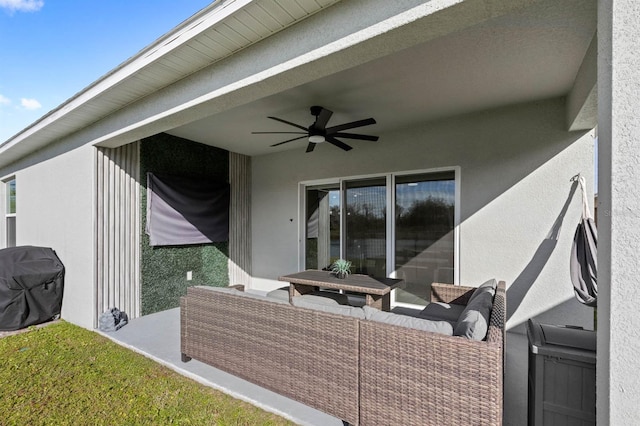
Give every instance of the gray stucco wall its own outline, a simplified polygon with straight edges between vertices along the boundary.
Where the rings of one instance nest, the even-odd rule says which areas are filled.
[[[521,324],[532,316],[543,322],[592,326],[593,311],[575,302],[569,277],[570,244],[581,213],[580,193],[572,191],[571,177],[581,172],[589,182],[593,182],[593,132],[566,132],[565,103],[561,98],[466,115],[382,135],[378,143],[355,142],[353,150],[346,153],[326,144],[318,147],[311,155],[302,149],[253,158],[253,287],[265,290],[281,285],[276,277],[298,269],[299,212],[298,183],[302,181],[454,166],[460,166],[460,281],[464,284],[476,285],[491,277],[506,280],[508,288],[508,325],[511,330],[507,351],[507,372],[505,398],[506,424],[526,424],[526,341]]]
[[[640,223],[639,219],[640,203],[640,147],[640,55],[640,3],[633,0],[599,1],[598,20],[598,78],[599,214],[598,280],[600,293],[598,303],[597,414],[598,424],[623,425],[640,424],[640,388],[637,371],[640,367],[640,316],[638,316],[640,259]]]
[[[15,174],[17,190],[17,228],[16,233],[17,245],[30,245],[50,247],[55,250],[66,269],[62,314],[64,319],[87,328],[92,328],[94,315],[94,261],[93,257],[94,217],[94,147],[88,146],[67,150],[55,145],[47,149],[27,158],[10,169],[1,170],[1,175]]]

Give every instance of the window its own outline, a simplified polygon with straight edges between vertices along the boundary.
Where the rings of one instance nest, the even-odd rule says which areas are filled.
[[[304,244],[304,269],[320,269],[328,267],[335,260],[342,257],[352,262],[352,272],[378,277],[393,277],[405,279],[406,287],[395,291],[394,303],[412,306],[428,304],[431,282],[455,283],[457,275],[456,262],[457,197],[456,170],[432,172],[401,173],[353,179],[338,179],[334,182],[322,185],[304,184],[306,222]]]
[[[6,206],[5,210],[6,226],[6,247],[14,247],[16,244],[16,180],[13,179],[5,183],[6,197]]]

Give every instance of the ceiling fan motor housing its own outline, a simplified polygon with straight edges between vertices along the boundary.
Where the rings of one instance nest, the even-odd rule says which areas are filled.
[[[317,117],[321,112],[323,109],[323,107],[319,106],[311,106],[310,109],[312,115]]]

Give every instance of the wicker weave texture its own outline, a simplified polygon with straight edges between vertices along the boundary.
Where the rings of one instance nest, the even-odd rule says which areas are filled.
[[[364,321],[360,322],[360,425],[398,424],[404,425],[502,425],[504,351],[505,283],[499,282],[490,321],[489,331],[486,341],[476,341],[407,329]]]
[[[205,288],[190,288],[181,301],[181,346],[183,354],[340,418],[354,425],[502,425],[505,322],[506,314],[505,283],[501,281],[498,285],[490,318],[489,330],[485,341],[475,341],[326,313],[211,291]],[[437,283],[436,288],[438,300],[451,301],[467,300],[471,288]]]
[[[182,328],[181,349],[183,354],[340,418],[352,424],[358,424],[359,376],[358,363],[358,319],[314,311],[274,303],[210,291],[205,288],[189,288],[187,296],[182,299],[181,320]]]
[[[432,283],[431,288],[431,302],[438,302],[451,303],[463,305],[467,304],[470,297],[476,289],[475,287],[461,286],[439,283]]]

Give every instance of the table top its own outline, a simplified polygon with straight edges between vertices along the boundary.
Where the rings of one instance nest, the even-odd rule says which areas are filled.
[[[331,271],[315,270],[308,270],[300,272],[286,275],[277,278],[281,281],[285,281],[294,284],[299,284],[315,286],[326,288],[341,289],[341,290],[378,295],[383,295],[387,294],[393,289],[403,285],[404,281],[400,279],[384,278],[379,278],[358,274],[351,274],[344,278],[337,278]]]

